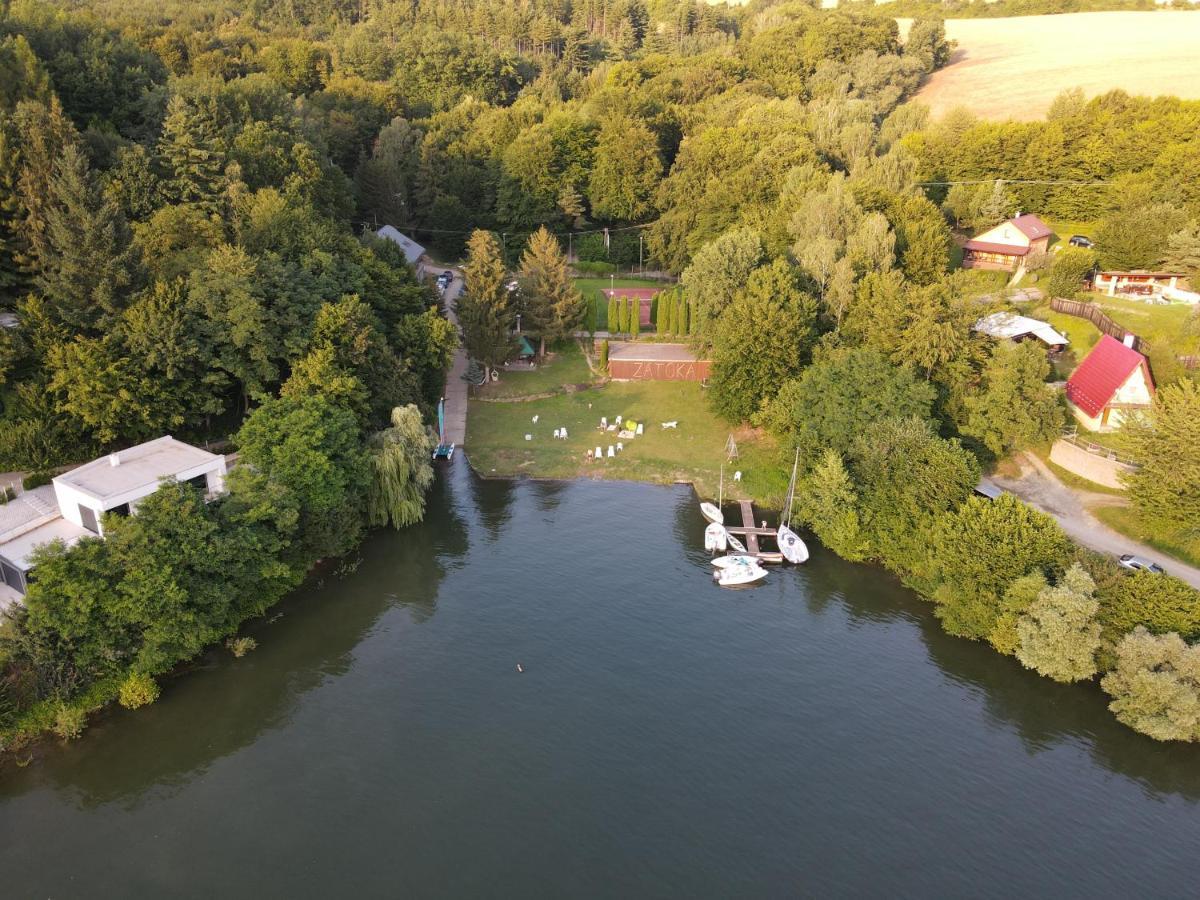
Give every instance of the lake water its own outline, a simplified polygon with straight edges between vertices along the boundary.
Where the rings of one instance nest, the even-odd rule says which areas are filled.
[[[876,569],[844,563],[818,547],[804,569],[775,570],[761,586],[733,592],[713,586],[702,545],[703,522],[690,489],[624,484],[479,481],[459,458],[434,490],[425,525],[376,535],[363,546],[357,572],[308,587],[251,630],[261,646],[241,660],[219,651],[165,686],[160,702],[144,710],[106,714],[79,741],[0,774],[0,895],[7,897],[462,897],[1007,896],[1194,895],[1200,832],[1200,748],[1158,745],[1117,725],[1095,686],[1055,686],[980,645],[944,636],[926,604]]]

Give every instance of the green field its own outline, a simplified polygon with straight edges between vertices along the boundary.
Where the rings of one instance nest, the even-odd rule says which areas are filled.
[[[600,292],[604,289],[614,287],[620,288],[625,287],[633,288],[642,287],[668,287],[663,282],[645,279],[617,278],[595,277],[597,278],[576,278],[575,283],[589,303],[589,311],[585,326],[590,331],[608,331],[607,310],[607,298]]]
[[[663,483],[692,481],[702,496],[716,496],[726,441],[732,428],[709,410],[703,387],[691,382],[612,382],[589,389],[521,402],[470,401],[466,450],[473,467],[484,476],[583,477]],[[739,431],[736,436],[740,457],[726,468],[726,497],[751,498],[768,505],[778,505],[785,493],[789,474],[772,442],[757,433]],[[614,457],[588,462],[586,450],[618,443],[616,434],[597,430],[602,415],[613,421],[618,414],[644,423],[644,435],[623,442],[626,449]],[[566,441],[552,438],[553,429],[567,427],[569,437]],[[677,420],[677,429],[662,429],[661,422]],[[744,473],[739,485],[731,480],[734,469]]]
[[[1128,537],[1151,546],[1160,551],[1193,566],[1200,566],[1200,541],[1187,541],[1182,539],[1164,538],[1154,529],[1146,527],[1140,520],[1137,510],[1131,507],[1111,506],[1092,509],[1093,515],[1112,529]]]
[[[492,400],[525,397],[562,390],[563,385],[579,385],[591,383],[594,378],[580,343],[573,339],[548,350],[546,360],[532,371],[502,371],[498,381],[473,390],[473,396],[486,400]]]

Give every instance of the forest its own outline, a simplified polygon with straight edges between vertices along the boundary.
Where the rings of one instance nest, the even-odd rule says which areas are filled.
[[[160,491],[139,515],[114,525],[113,540],[45,550],[25,611],[4,635],[4,726],[76,733],[84,711],[120,693],[132,706],[154,692],[153,679],[265,610],[319,561],[347,553],[365,526],[417,520],[430,474],[424,426],[458,336],[394,246],[370,237],[385,222],[419,238],[440,259],[467,257],[466,348],[483,363],[501,361],[515,308],[501,287],[514,269],[526,294],[548,298],[530,329],[545,342],[569,333],[581,309],[563,274],[578,232],[580,257],[628,264],[633,254],[680,280],[671,309],[685,308],[690,339],[713,359],[712,406],[733,423],[750,423],[806,459],[801,517],[835,553],[882,563],[933,600],[947,631],[986,642],[1052,679],[1103,678],[1121,720],[1162,738],[1199,739],[1200,725],[1179,717],[1173,704],[1200,703],[1192,640],[1200,636],[1200,603],[1191,589],[1163,575],[1129,576],[1071,544],[1051,519],[1011,499],[992,504],[969,497],[982,465],[1058,434],[1066,419],[1044,356],[1028,345],[995,344],[971,330],[996,280],[955,269],[955,230],[1027,210],[1103,221],[1096,247],[1108,264],[1156,264],[1162,246],[1189,267],[1197,264],[1196,103],[1065,94],[1044,123],[990,124],[957,114],[935,124],[907,98],[951,53],[937,18],[918,19],[902,43],[895,21],[873,9],[818,10],[808,3],[756,1],[742,7],[640,0],[505,3],[366,0],[45,3],[17,0],[0,8],[0,309],[16,327],[0,327],[0,467],[41,472],[168,431],[193,440],[230,440],[242,456],[226,499],[206,506],[184,488]],[[1161,391],[1164,427],[1134,434],[1131,452],[1148,464],[1138,502],[1174,530],[1200,521],[1193,465],[1148,465],[1157,460],[1194,460],[1195,382],[1180,370]],[[1099,192],[1020,181],[1108,181]]]

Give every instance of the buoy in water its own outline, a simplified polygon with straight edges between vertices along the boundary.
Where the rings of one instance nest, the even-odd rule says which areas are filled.
[[[516,669],[518,673],[523,673],[524,670],[522,664],[518,663],[516,666]]]

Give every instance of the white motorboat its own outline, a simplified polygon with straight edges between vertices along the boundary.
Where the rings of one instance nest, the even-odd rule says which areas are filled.
[[[797,484],[799,450],[797,449],[788,491],[786,507],[782,521],[778,528],[776,537],[780,551],[784,559],[793,564],[801,564],[807,561],[809,557],[809,552],[805,543],[790,527],[791,517]]]
[[[711,561],[712,565],[719,569],[723,569],[738,566],[755,566],[759,564],[754,556],[740,555],[728,555],[715,558]]]
[[[700,503],[700,510],[705,519],[714,524],[723,524],[723,514],[717,506],[709,502],[705,501]]]
[[[734,565],[724,568],[717,568],[714,573],[714,580],[719,586],[730,587],[748,585],[757,582],[766,577],[767,571],[756,563],[752,565]]]
[[[725,552],[727,545],[727,541],[728,535],[723,525],[717,521],[707,526],[705,532],[705,550],[711,552]]]

